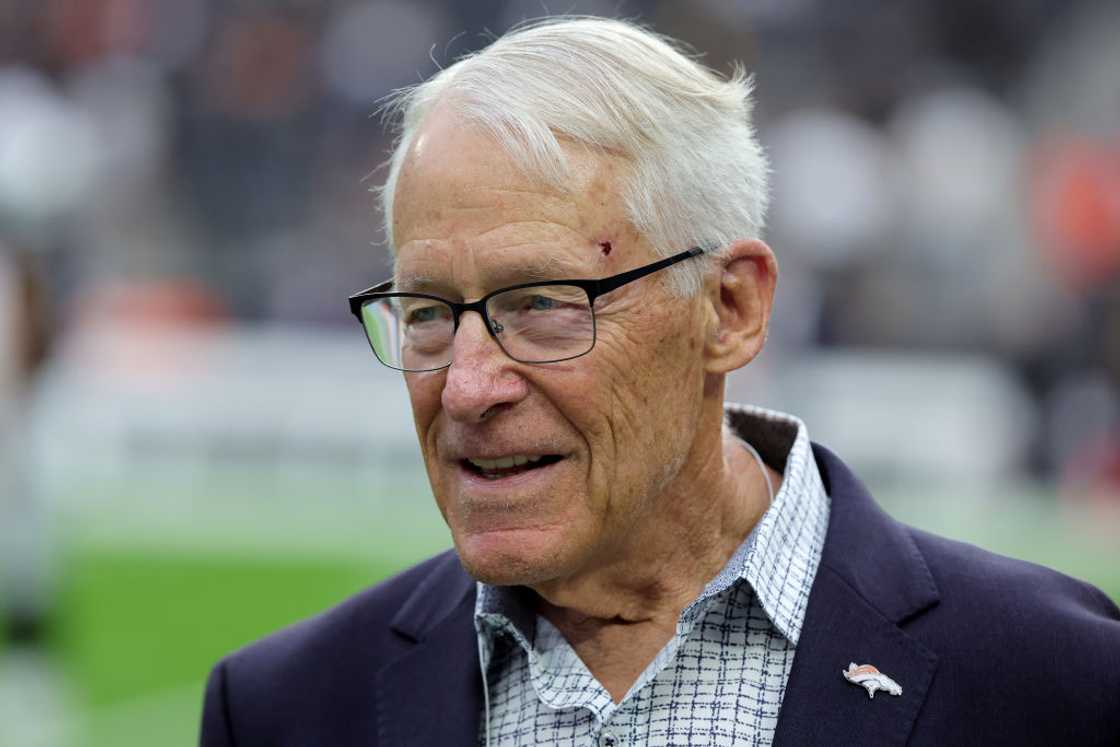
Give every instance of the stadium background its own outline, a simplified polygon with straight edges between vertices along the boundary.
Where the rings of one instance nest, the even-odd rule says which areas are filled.
[[[1062,569],[1120,596],[1120,50],[1120,11],[1114,3],[1052,0],[828,3],[823,0],[643,0],[608,2],[337,0],[0,0],[0,618],[0,745],[172,745],[195,741],[203,677],[220,654],[331,604],[449,543],[422,475],[401,380],[375,363],[346,309],[345,297],[388,273],[371,186],[390,143],[373,111],[377,100],[395,87],[413,83],[519,21],[556,11],[634,17],[693,45],[719,71],[738,58],[757,74],[757,122],[776,174],[769,238],[783,267],[773,333],[762,359],[732,381],[730,397],[795,411],[814,435],[850,461],[896,515],[924,527]]]

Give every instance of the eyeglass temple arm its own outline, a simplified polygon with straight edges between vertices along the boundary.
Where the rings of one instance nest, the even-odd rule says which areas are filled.
[[[595,295],[605,294],[633,281],[682,261],[706,253],[702,247],[694,247],[688,250],[666,258],[649,265],[628,271],[600,280],[595,288]]]
[[[351,312],[358,318],[359,322],[362,322],[361,311],[362,299],[369,294],[389,291],[393,284],[393,280],[391,279],[377,284],[371,287],[351,295],[348,300]]]
[[[682,261],[705,253],[705,249],[698,247],[694,247],[688,250],[666,258],[649,265],[628,271],[606,278],[597,281],[594,290],[594,295],[600,295],[614,290],[621,286]],[[352,309],[356,314],[359,299],[369,294],[375,293],[388,292],[393,284],[393,280],[389,279],[352,295],[348,299],[351,304]]]
[[[387,292],[391,287],[393,283],[393,279],[388,279],[366,289],[353,294],[348,298],[352,300],[372,293]]]

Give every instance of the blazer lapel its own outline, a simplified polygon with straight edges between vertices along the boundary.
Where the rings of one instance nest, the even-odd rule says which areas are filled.
[[[482,688],[475,630],[473,625],[474,583],[462,569],[452,552],[444,564],[418,587],[393,620],[391,627],[414,644],[401,656],[386,665],[377,675],[379,745],[420,745],[475,746],[478,742],[482,704]]]
[[[775,736],[775,745],[792,745],[873,743],[887,745],[906,744],[938,664],[936,655],[899,626],[937,604],[938,592],[927,565],[906,530],[877,508],[866,490],[836,456],[816,445],[814,452],[832,502],[827,539],[808,605]],[[872,664],[902,687],[899,697],[880,691],[872,700],[863,688],[848,682],[841,673],[851,663]]]

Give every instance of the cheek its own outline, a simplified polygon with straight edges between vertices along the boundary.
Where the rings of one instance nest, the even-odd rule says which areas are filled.
[[[664,406],[676,399],[684,382],[682,378],[681,341],[674,330],[667,332],[663,323],[652,314],[633,313],[635,323],[614,331],[611,335],[602,341],[602,356],[598,363],[604,379],[602,389],[607,392],[610,400],[608,410],[616,428],[640,432],[650,432],[649,423],[661,417]]]
[[[439,412],[445,372],[439,372],[405,374],[407,388],[414,419],[414,423],[419,440],[426,457],[428,456],[428,439],[432,425]]]
[[[447,506],[445,502],[447,492],[443,484],[445,475],[441,473],[436,443],[438,430],[435,426],[441,409],[441,398],[445,376],[445,372],[405,374],[407,388],[412,410],[415,430],[424,464],[437,506],[444,518],[448,521]]]
[[[601,366],[604,380],[599,389],[605,393],[597,404],[604,416],[598,445],[606,463],[599,466],[613,493],[622,485],[637,490],[648,490],[664,480],[666,473],[675,471],[688,449],[690,441],[690,415],[697,409],[703,386],[703,372],[695,350],[681,339],[686,331],[668,324],[635,330],[627,336],[619,335],[605,341]]]
[[[654,431],[648,418],[656,416],[656,400],[648,384],[654,363],[640,355],[630,339],[616,333],[596,344],[598,354],[594,360],[595,380],[580,389],[586,394],[577,401],[588,419],[581,429],[586,435],[591,454],[590,473],[594,502],[612,504],[611,508],[617,511],[633,491],[634,483],[643,482],[640,476],[650,451],[650,435]]]

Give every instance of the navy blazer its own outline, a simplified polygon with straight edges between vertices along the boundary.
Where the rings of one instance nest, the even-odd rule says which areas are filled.
[[[827,450],[815,445],[813,451],[832,502],[829,528],[775,734],[775,745],[1120,745],[1120,610],[1098,589],[1036,565],[1013,560],[904,526],[885,514],[844,464]],[[428,745],[473,747],[479,743],[482,696],[473,614],[476,586],[449,550],[326,611],[226,657],[213,669],[206,688],[201,737],[203,747]],[[904,688],[900,697],[881,694],[873,699],[841,676],[850,662],[874,664]]]

